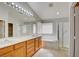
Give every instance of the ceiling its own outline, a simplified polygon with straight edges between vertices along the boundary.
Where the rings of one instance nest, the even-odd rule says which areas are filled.
[[[60,18],[69,17],[69,2],[28,2],[29,6],[35,11],[33,12],[37,12],[36,13],[42,20],[53,19]]]
[[[33,22],[37,20],[37,18],[41,17],[40,18],[40,19],[45,20],[51,19],[62,18],[67,17],[65,18],[69,17],[69,4],[71,3],[65,2],[29,2],[25,3],[23,2],[19,3],[19,2],[15,4],[17,4],[24,8],[25,9],[31,11],[34,15],[34,16],[38,15],[40,17],[35,18],[35,17],[28,16],[21,14],[17,11],[15,11],[17,10],[10,7],[7,6],[7,7],[9,11],[8,15],[9,19],[15,19],[19,20],[23,22]],[[32,8],[27,7],[29,6]],[[27,5],[27,3],[28,3],[28,4]],[[35,13],[34,14],[34,12],[35,12]]]

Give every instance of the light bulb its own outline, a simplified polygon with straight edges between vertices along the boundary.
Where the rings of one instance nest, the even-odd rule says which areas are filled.
[[[18,7],[18,5],[14,5],[17,7]]]
[[[14,5],[13,1],[12,4],[13,5]]]
[[[21,8],[20,6],[19,9]]]
[[[57,12],[57,16],[58,15],[61,13]]]

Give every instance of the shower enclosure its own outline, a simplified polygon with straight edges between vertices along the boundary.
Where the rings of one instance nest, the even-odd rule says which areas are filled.
[[[69,47],[69,22],[59,22],[58,25],[57,37],[58,39],[58,48],[63,48],[68,49]]]

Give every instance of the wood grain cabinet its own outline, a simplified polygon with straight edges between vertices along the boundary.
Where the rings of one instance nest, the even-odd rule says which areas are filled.
[[[29,57],[32,57],[42,46],[42,44],[41,37],[36,37],[38,38],[35,38],[22,42],[15,44],[14,45],[3,48],[0,48],[0,56],[3,57],[27,57],[25,56]]]
[[[12,53],[13,54],[12,50],[11,52],[7,53],[1,56],[4,57],[13,57]]]
[[[26,54],[27,52],[27,57],[33,56],[34,52],[34,47],[35,49],[34,44],[34,39],[30,39],[32,40],[28,40],[26,46],[27,44],[27,49]]]
[[[37,37],[35,40],[35,51],[38,51],[39,47],[39,39]]]
[[[10,56],[11,57],[12,56],[13,46],[8,46],[10,47],[1,48],[0,51],[0,56],[4,57],[8,56],[6,57]]]
[[[42,42],[41,37],[38,37],[39,41],[39,48],[42,48]]]
[[[13,56],[16,57],[25,57],[26,55],[26,49],[25,42],[21,42],[23,43],[19,43],[15,45],[14,46]]]

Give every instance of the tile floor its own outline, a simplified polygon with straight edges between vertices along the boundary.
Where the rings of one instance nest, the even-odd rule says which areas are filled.
[[[32,57],[67,57],[67,51],[66,50],[56,49],[48,49],[42,48]]]
[[[58,46],[57,42],[52,42],[44,41],[43,44],[43,48],[42,48],[32,57],[67,57],[68,55],[68,49],[64,48],[60,48],[62,49],[58,48],[57,44]],[[51,45],[52,45],[52,46],[51,47]]]

